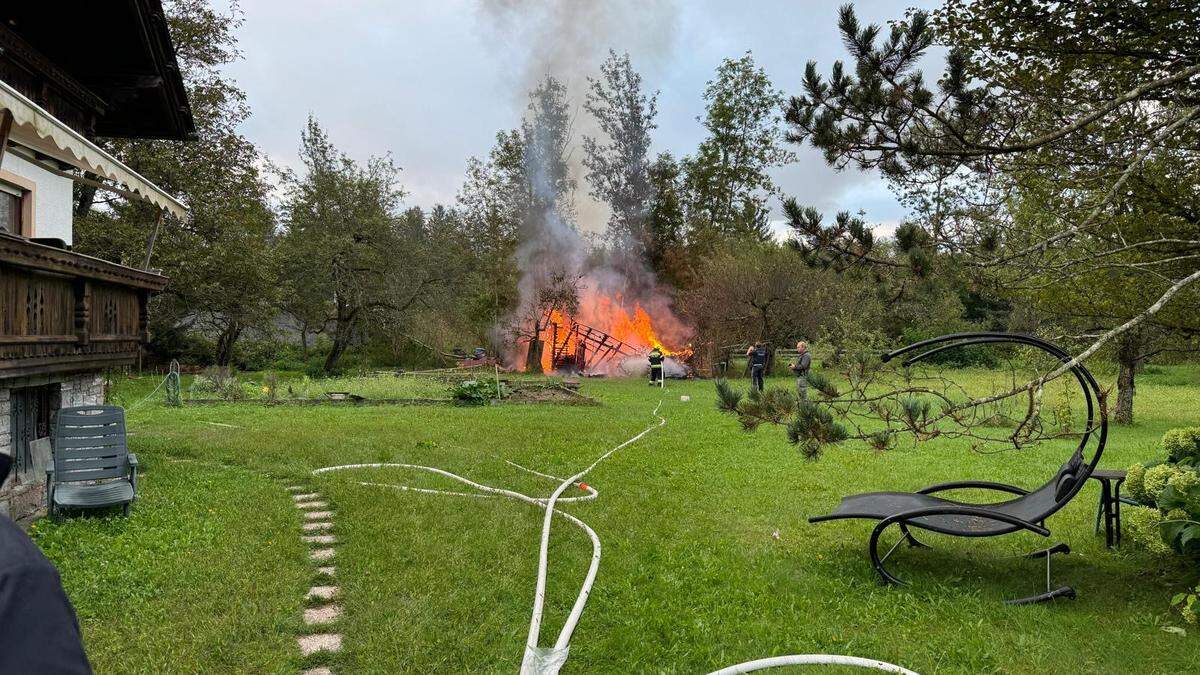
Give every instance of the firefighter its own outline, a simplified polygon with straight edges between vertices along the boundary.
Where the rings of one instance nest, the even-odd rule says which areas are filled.
[[[755,343],[748,348],[746,354],[750,371],[752,388],[761,392],[764,388],[765,384],[764,380],[768,354],[766,343],[760,341]]]
[[[663,371],[664,355],[662,350],[656,346],[649,352],[648,359],[650,366],[650,376],[649,385],[662,384],[663,380]]]

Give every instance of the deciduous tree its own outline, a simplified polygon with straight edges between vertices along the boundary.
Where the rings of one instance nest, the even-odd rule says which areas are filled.
[[[765,241],[770,237],[767,225],[768,200],[778,192],[769,171],[793,160],[795,155],[783,145],[783,133],[779,125],[783,94],[772,85],[764,70],[756,65],[751,54],[747,53],[741,58],[724,60],[703,93],[707,108],[701,121],[708,134],[695,153],[683,160],[688,199],[689,239],[703,248],[711,248],[713,240],[747,238]]]
[[[608,59],[601,66],[601,78],[589,80],[589,88],[584,104],[585,110],[594,117],[600,130],[607,137],[599,139],[587,136],[583,138],[584,161],[592,196],[610,205],[611,211],[607,234],[610,244],[619,257],[629,257],[629,261],[618,266],[628,274],[639,272],[652,244],[649,223],[649,214],[654,194],[650,173],[651,132],[656,126],[654,121],[657,111],[657,92],[648,95],[643,91],[642,78],[633,68],[629,55],[610,52]]]
[[[1183,303],[1193,303],[1200,272],[1199,168],[1196,150],[1200,145],[1200,51],[1195,48],[1200,30],[1200,8],[1168,1],[1067,3],[1049,1],[949,0],[935,13],[914,12],[888,30],[860,24],[849,5],[841,11],[839,26],[853,61],[851,68],[836,62],[825,79],[811,61],[806,68],[803,95],[792,97],[787,110],[791,141],[813,143],[833,166],[880,170],[919,209],[919,224],[939,255],[950,255],[973,282],[1010,293],[1053,287],[1059,292],[1098,296],[1097,275],[1116,279],[1116,286],[1139,289],[1136,305],[1095,325],[1077,359],[1089,358]],[[931,86],[917,65],[934,42],[950,48],[944,74]],[[1041,218],[1020,217],[1013,210],[1030,190],[1040,190]],[[849,235],[826,243],[839,248],[860,244],[856,257],[872,263],[871,244]],[[1009,393],[1029,391],[1067,371],[1065,365]],[[1154,166],[1166,166],[1171,189],[1165,195],[1152,177]],[[1134,213],[1150,227],[1133,228],[1125,214]]]
[[[398,184],[398,170],[389,158],[374,157],[363,165],[337,150],[314,118],[310,118],[301,138],[301,157],[305,170],[303,176],[291,176],[287,182],[288,194],[283,209],[286,231],[282,244],[283,254],[292,261],[291,269],[296,273],[313,277],[300,283],[293,279],[290,286],[312,294],[307,302],[317,307],[323,301],[327,312],[323,325],[331,326],[332,346],[324,365],[326,372],[336,372],[343,355],[368,322],[400,322],[410,310],[430,300],[430,293],[447,279],[435,263],[422,228],[405,228],[398,209],[404,193]]]

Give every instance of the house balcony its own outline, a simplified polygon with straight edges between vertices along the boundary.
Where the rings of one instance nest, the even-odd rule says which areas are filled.
[[[0,233],[0,381],[46,374],[90,371],[137,364],[141,346],[147,342],[147,305],[150,295],[163,289],[168,280],[161,274],[140,270],[17,237]]]

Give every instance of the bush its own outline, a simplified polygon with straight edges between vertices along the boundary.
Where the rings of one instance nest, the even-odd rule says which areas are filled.
[[[1133,499],[1143,504],[1152,503],[1150,498],[1145,489],[1144,482],[1145,475],[1147,468],[1145,464],[1135,464],[1128,468],[1125,484],[1126,492]]]
[[[1200,554],[1200,468],[1197,461],[1197,442],[1200,438],[1200,427],[1169,430],[1162,439],[1162,449],[1166,459],[1130,466],[1126,481],[1128,493],[1144,505],[1128,509],[1127,526],[1131,541],[1155,555],[1181,554],[1190,555]],[[1196,592],[1176,594],[1171,604],[1176,607],[1187,621],[1196,623],[1199,606]]]
[[[1175,466],[1167,463],[1163,463],[1152,467],[1147,468],[1143,481],[1143,492],[1148,498],[1147,504],[1155,505],[1160,503],[1160,496],[1167,486],[1167,482],[1177,470]]]
[[[240,369],[247,371],[268,371],[272,370],[301,371],[306,368],[301,346],[283,341],[272,339],[250,341],[244,340],[239,342],[235,351],[234,360]]]
[[[242,400],[254,397],[255,393],[253,386],[240,381],[236,373],[229,368],[213,366],[205,369],[204,373],[195,377],[189,389],[189,393],[192,398],[201,398],[212,397],[232,401]]]
[[[743,397],[742,393],[732,388],[732,387],[726,379],[720,378],[715,381],[715,386],[717,393],[717,408],[723,412],[736,413]]]
[[[1188,427],[1169,430],[1164,436],[1162,441],[1163,449],[1167,452],[1167,461],[1178,463],[1183,462],[1191,464],[1200,464],[1200,427]]]
[[[1128,506],[1123,511],[1123,529],[1127,539],[1143,550],[1159,556],[1169,556],[1173,551],[1163,540],[1161,533],[1161,526],[1165,516],[1157,508],[1145,506]]]
[[[175,329],[165,330],[160,329],[151,331],[151,339],[148,347],[148,362],[159,362],[165,364],[174,359],[183,364],[201,365],[214,363],[215,355],[215,342],[199,333]]]
[[[455,403],[459,405],[485,405],[496,395],[496,384],[490,381],[470,380],[464,380],[451,386],[450,390],[451,396]],[[504,389],[502,384],[500,394],[504,396]]]

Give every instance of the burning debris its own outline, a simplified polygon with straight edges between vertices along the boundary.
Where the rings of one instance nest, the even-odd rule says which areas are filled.
[[[633,302],[631,310],[626,308],[621,295],[611,296],[595,292],[585,292],[573,314],[556,308],[547,309],[538,321],[528,345],[526,364],[544,372],[592,375],[633,375],[645,373],[649,365],[644,356],[656,347],[666,358],[666,374],[671,377],[685,376],[688,372],[687,362],[691,355],[690,345],[669,344],[659,335],[665,325],[670,325],[675,340],[683,341],[689,330],[671,314],[659,320],[660,328],[656,330],[656,322],[640,302]]]
[[[580,232],[579,213],[575,208],[574,193],[577,181],[569,161],[571,144],[571,114],[565,85],[549,76],[532,91],[527,115],[517,133],[522,145],[522,187],[516,213],[518,243],[513,257],[519,270],[517,307],[498,326],[509,348],[503,359],[506,365],[517,370],[590,375],[637,375],[649,371],[648,352],[657,347],[666,357],[665,376],[686,375],[692,329],[674,315],[669,293],[660,288],[637,243],[626,236],[611,236],[604,247],[593,246]],[[646,213],[630,208],[625,230],[634,227]],[[604,229],[600,223],[590,222],[583,228],[596,233]]]
[[[584,374],[595,372],[615,356],[635,356],[633,348],[603,331],[571,319],[556,311],[548,311],[538,327],[538,333],[542,338],[543,351],[541,356],[543,371],[570,372]]]

